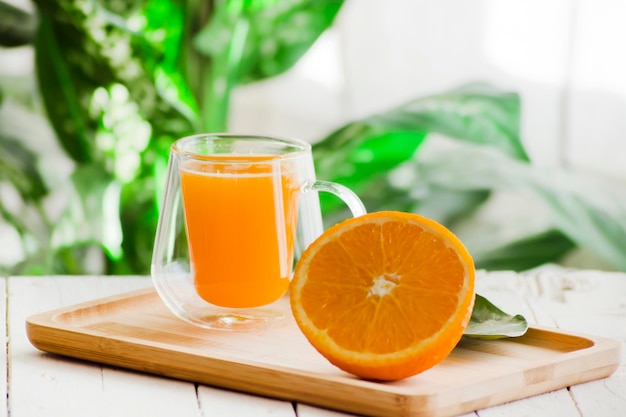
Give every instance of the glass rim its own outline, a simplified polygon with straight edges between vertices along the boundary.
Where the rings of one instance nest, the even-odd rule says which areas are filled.
[[[228,159],[228,153],[213,153],[203,154],[184,149],[182,145],[190,143],[205,143],[216,142],[220,140],[237,140],[260,143],[265,142],[269,143],[280,144],[287,148],[291,147],[295,149],[288,149],[283,153],[273,153],[254,155],[260,158],[255,160],[255,162],[275,161],[277,159],[287,159],[300,157],[303,154],[310,153],[312,147],[309,143],[302,140],[283,137],[251,134],[223,133],[202,133],[183,137],[178,139],[172,143],[171,148],[172,152],[186,158],[199,160],[232,163],[249,163],[238,158]],[[239,157],[245,154],[231,154],[235,156]]]

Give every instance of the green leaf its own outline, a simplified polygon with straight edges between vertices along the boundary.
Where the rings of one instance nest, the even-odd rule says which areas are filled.
[[[150,198],[155,196],[152,164],[156,155],[176,138],[190,134],[199,128],[198,107],[179,67],[183,45],[183,25],[185,17],[182,3],[172,0],[156,0],[139,4],[131,2],[86,2],[79,0],[61,0],[53,2],[37,0],[41,24],[35,47],[39,85],[48,117],[62,146],[76,163],[77,170],[74,175],[75,187],[85,194],[80,207],[73,207],[64,219],[64,232],[55,229],[55,236],[62,241],[55,247],[65,255],[59,257],[69,270],[80,264],[71,265],[69,259],[95,246],[103,248],[108,256],[109,267],[148,250],[153,231],[151,226],[124,229],[125,236],[121,236],[120,213],[128,210],[123,204],[130,205],[153,212],[154,201],[120,200],[121,188],[136,181],[152,192]],[[97,205],[90,218],[85,218],[84,208],[88,203]],[[89,179],[91,174],[93,187],[81,183],[80,174]],[[122,243],[137,242],[141,247],[125,246],[122,254]],[[79,234],[68,231],[72,226],[78,226]],[[139,217],[150,217],[138,212]]]
[[[528,158],[519,139],[519,98],[517,94],[499,91],[487,86],[472,85],[460,88],[451,92],[414,100],[388,111],[346,125],[313,146],[313,153],[319,178],[344,184],[360,195],[375,195],[374,191],[368,189],[380,183],[378,177],[386,175],[388,186],[406,190],[413,187],[405,181],[395,181],[394,169],[413,159],[429,134],[435,133],[447,136],[459,141],[493,147],[508,155],[524,160]],[[322,198],[322,205],[325,212],[339,209],[339,203]],[[486,198],[485,193],[473,195],[474,207]],[[380,201],[387,201],[382,194]],[[374,201],[373,207],[380,206]],[[465,207],[467,211],[473,208]]]
[[[103,92],[118,91],[117,97],[131,104],[135,109],[126,116],[142,119],[150,123],[152,137],[156,140],[170,140],[192,132],[197,124],[197,116],[190,94],[181,79],[173,75],[178,55],[168,38],[170,34],[180,40],[180,27],[175,33],[176,23],[182,24],[182,12],[174,13],[175,7],[163,0],[152,3],[143,17],[143,9],[132,10],[126,15],[117,14],[95,2],[91,7],[83,7],[82,1],[74,0],[51,2],[39,0],[37,4],[41,15],[41,23],[36,45],[37,70],[40,86],[47,112],[60,140],[68,152],[76,161],[87,163],[97,161],[108,168],[111,164],[108,153],[110,140],[98,140],[95,132],[104,131],[118,138],[131,137],[131,133],[115,131],[110,118],[118,117],[113,109],[103,111],[100,101]],[[169,14],[170,23],[159,31],[153,27],[158,24],[157,4],[172,6],[166,9]],[[166,41],[165,47],[159,43],[156,33],[160,33]],[[147,21],[143,26],[137,22]]]
[[[65,217],[58,225],[55,234],[71,235],[66,240],[56,245],[69,251],[71,246],[96,244],[103,248],[111,259],[119,259],[122,255],[122,230],[119,218],[121,185],[111,175],[95,165],[81,165],[72,175],[71,179],[76,191],[77,204],[70,205]]]
[[[240,55],[239,74],[237,78],[243,82],[252,82],[277,75],[292,67],[304,54],[323,32],[330,27],[343,4],[343,0],[294,0],[289,2],[278,0],[228,0],[216,3],[218,6],[209,24],[200,31],[195,41],[196,49],[213,58],[226,55],[232,47],[233,37],[241,26],[248,26]]]
[[[64,275],[81,275],[99,273],[103,272],[100,270],[94,270],[93,259],[91,252],[95,249],[101,249],[101,245],[97,242],[88,242],[75,242],[67,246],[56,248],[54,254],[54,259],[50,262],[53,266],[47,265],[41,265],[40,270],[32,271],[40,275],[50,274],[50,267],[55,274]]]
[[[518,94],[498,90],[486,84],[472,84],[457,89],[450,92],[414,100],[392,110],[370,118],[370,124],[377,125],[387,130],[421,131],[427,133],[436,133],[465,142],[486,145],[514,158],[525,161],[529,160],[519,137],[520,100]]]
[[[195,131],[199,129],[198,106],[194,96],[184,76],[184,67],[181,62],[185,45],[184,33],[185,29],[185,16],[184,3],[174,0],[152,0],[144,3],[142,13],[145,23],[140,31],[141,36],[134,36],[132,42],[143,63],[152,76],[156,88],[160,96],[191,122]]]
[[[21,46],[29,44],[34,40],[37,23],[35,16],[4,1],[0,1],[0,46],[5,47],[12,47]]]
[[[209,131],[222,131],[226,128],[231,92],[236,85],[259,80],[280,74],[293,66],[315,41],[332,23],[344,0],[323,0],[319,1],[303,0],[284,1],[272,0],[225,0],[217,3],[209,22],[194,38],[195,48],[210,59],[210,74],[203,80],[202,91],[196,94],[200,103],[204,130]]]
[[[126,184],[122,190],[122,206],[120,218],[125,237],[122,246],[124,253],[124,263],[112,266],[112,272],[118,274],[133,272],[131,273],[149,274],[158,214],[157,203],[162,202],[154,196],[160,193],[161,189],[155,190],[154,182],[147,179],[141,179],[132,183]],[[162,164],[158,161],[156,169]]]
[[[82,91],[88,89],[88,82],[73,71],[68,61],[68,56],[62,52],[68,47],[60,43],[55,33],[51,19],[47,14],[42,13],[35,42],[35,61],[38,80],[43,101],[50,121],[62,146],[73,159],[78,162],[87,162],[92,159],[93,125],[89,120],[81,101],[85,101],[85,95]],[[107,82],[111,79],[107,75]],[[103,70],[101,77],[105,74]]]
[[[42,198],[48,191],[37,167],[37,156],[17,140],[0,135],[0,181],[5,180],[14,186],[24,200],[36,200]]]
[[[313,152],[316,165],[316,172],[319,178],[326,180],[338,182],[350,188],[358,194],[365,193],[371,182],[381,175],[385,175],[401,163],[412,158],[416,150],[425,138],[425,134],[417,132],[388,132],[363,122],[355,122],[333,133],[323,141],[313,145]]]
[[[483,269],[492,271],[499,270],[525,271],[534,267],[560,259],[577,246],[560,231],[555,229],[550,229],[539,233],[521,237],[519,240],[512,241],[499,246],[494,247],[482,254],[473,253],[476,269]]]
[[[577,174],[563,170],[534,167],[530,164],[518,161],[491,149],[467,145],[447,148],[423,154],[414,164],[423,183],[455,191],[488,190],[515,193],[523,197],[520,204],[508,210],[526,211],[526,216],[522,216],[517,226],[535,233],[537,224],[558,230],[563,235],[577,246],[594,252],[620,270],[626,270],[626,194],[621,185]],[[560,249],[554,248],[553,255],[557,256],[567,248],[567,242],[553,232],[536,238],[534,245],[539,244],[539,239],[543,240],[542,244],[547,245],[549,241],[558,242]],[[515,221],[504,210],[500,219],[502,225]],[[546,255],[537,253],[537,265],[547,260]],[[483,233],[485,229],[476,229],[475,234]]]
[[[199,30],[206,25],[213,12],[215,1],[193,0],[188,0],[182,3],[183,13],[183,20],[180,26],[181,32],[180,44],[178,48],[178,58],[177,67],[181,77],[184,78],[198,105],[202,102],[206,83],[210,75],[210,59],[198,51],[194,45],[194,40]]]
[[[626,270],[626,226],[624,192],[618,187],[608,187],[597,181],[583,181],[577,176],[564,172],[551,172],[531,166],[519,140],[519,101],[516,95],[494,91],[487,88],[471,87],[414,101],[391,111],[349,124],[313,147],[319,178],[343,183],[358,193],[370,211],[389,209],[418,212],[446,224],[461,237],[475,257],[478,265],[489,268],[522,270],[558,260],[576,246],[590,249],[618,268]],[[474,213],[481,213],[493,192],[517,193],[521,200],[514,211],[525,210],[517,217],[510,217],[511,207],[501,210],[501,218],[492,218],[487,226],[476,219]],[[334,220],[347,214],[337,201],[323,201],[326,219]],[[442,134],[453,139],[446,142],[434,137],[425,138],[425,132]],[[516,228],[515,234],[505,230]],[[388,140],[402,138],[405,142]],[[395,152],[395,159],[388,156]]]
[[[512,316],[502,311],[488,300],[480,295],[476,294],[475,302],[470,321],[464,333],[464,336],[483,339],[497,339],[509,337],[518,337],[524,335],[528,328],[528,324],[525,318],[521,315]]]
[[[626,271],[626,203],[626,195],[621,184],[610,185],[605,182],[591,180],[559,173],[543,178],[535,178],[531,192],[544,204],[556,226],[570,239],[582,248],[586,248],[594,252],[622,271]]]

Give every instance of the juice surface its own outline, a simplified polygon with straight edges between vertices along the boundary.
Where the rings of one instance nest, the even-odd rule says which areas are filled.
[[[288,288],[292,265],[297,212],[298,190],[295,173],[278,173],[268,164],[236,164],[231,167],[201,161],[189,169],[181,168],[180,175],[192,271],[197,292],[203,299],[217,306],[239,308],[262,306],[274,302],[282,296]]]

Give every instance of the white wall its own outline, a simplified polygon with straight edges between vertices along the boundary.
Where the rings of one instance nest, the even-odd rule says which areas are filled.
[[[348,120],[382,110],[416,97],[448,90],[466,82],[485,81],[504,89],[520,92],[522,99],[522,138],[535,163],[546,165],[563,165],[597,174],[626,180],[626,164],[622,162],[626,155],[626,47],[626,0],[347,0],[333,29],[322,37],[305,58],[288,74],[267,82],[239,89],[235,97],[230,130],[294,136],[315,141]]]

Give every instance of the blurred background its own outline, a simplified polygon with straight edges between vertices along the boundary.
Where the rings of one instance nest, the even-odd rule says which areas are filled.
[[[481,268],[524,270],[547,264],[626,271],[626,58],[620,43],[626,36],[626,3],[619,0],[475,0],[362,0],[110,1],[58,1],[0,0],[0,272],[6,274],[147,273],[169,144],[177,137],[202,131],[227,131],[296,137],[313,143],[318,177],[342,182],[357,191],[370,211],[388,209],[419,212],[443,222],[462,238]],[[323,202],[326,219],[331,223],[347,215],[335,202]]]

